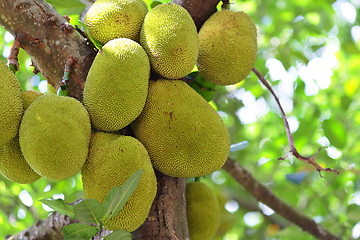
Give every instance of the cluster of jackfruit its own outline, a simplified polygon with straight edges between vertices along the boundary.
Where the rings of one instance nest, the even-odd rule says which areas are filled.
[[[36,91],[27,91],[21,92],[20,84],[16,77],[6,65],[0,62],[0,70],[4,73],[0,80],[1,101],[0,116],[0,124],[4,129],[2,130],[3,136],[0,148],[0,173],[10,180],[19,183],[31,183],[42,177],[52,180],[63,180],[79,172],[84,164],[88,154],[88,149],[91,131],[90,118],[84,106],[77,100],[73,98],[59,96],[52,94],[45,95]]]
[[[157,185],[154,169],[173,177],[197,177],[209,174],[221,168],[225,162],[230,150],[229,134],[222,119],[210,104],[183,80],[197,64],[200,74],[211,83],[222,85],[234,84],[244,79],[250,72],[254,64],[257,50],[256,37],[256,28],[250,17],[244,13],[225,10],[216,13],[208,19],[198,33],[194,22],[187,10],[176,4],[160,4],[148,11],[147,5],[141,0],[97,0],[88,11],[84,21],[92,38],[104,44],[96,56],[87,76],[83,94],[83,104],[73,98],[27,91],[22,94],[17,79],[4,64],[0,64],[0,71],[5,72],[0,80],[0,130],[3,136],[0,140],[0,172],[11,181],[29,183],[42,177],[52,180],[66,179],[81,170],[85,198],[93,198],[103,202],[106,195],[111,188],[120,185],[137,170],[144,169],[139,185],[124,207],[105,227],[111,230],[124,229],[131,231],[136,229],[145,221],[156,193]],[[188,217],[191,239],[208,239],[215,234],[219,221],[208,223],[208,219],[219,218],[219,210],[206,214],[201,211],[218,208],[217,201],[204,184],[195,183],[187,185]],[[120,129],[132,129],[130,136],[120,135]]]

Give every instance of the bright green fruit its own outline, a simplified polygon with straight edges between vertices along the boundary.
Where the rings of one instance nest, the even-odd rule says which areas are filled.
[[[131,126],[134,131],[136,138],[142,142],[148,151],[151,160],[155,168],[167,175],[175,177],[196,177],[212,173],[223,166],[228,156],[230,147],[228,131],[224,123],[216,111],[194,90],[184,82],[179,80],[164,80],[150,81],[148,97],[143,111],[139,117],[133,122]]]
[[[196,27],[194,22],[187,10],[176,4],[161,4],[153,8],[149,12],[145,17],[143,25],[141,29],[140,38],[140,42],[148,54],[153,70],[165,78],[176,79],[184,77],[189,74],[195,65],[198,54],[198,39]]]
[[[149,60],[143,48],[137,43],[129,39],[115,39],[108,42],[97,55],[89,71],[83,94],[83,101],[90,115],[93,126],[99,130],[112,132],[119,130],[132,122],[141,112],[144,106],[147,95],[150,70]]]
[[[25,159],[33,170],[42,177],[52,180],[62,180],[72,176],[80,170],[86,160],[91,131],[90,119],[85,107],[77,100],[73,98],[59,96],[51,94],[42,95],[32,103],[25,112],[20,125],[19,136],[20,147]]]
[[[0,147],[0,173],[4,175],[8,179],[13,182],[25,184],[31,183],[39,179],[41,177],[33,171],[25,160],[21,151],[19,143],[19,136],[17,135],[16,137],[2,147]],[[22,93],[23,100],[24,106],[25,111],[31,103],[36,99],[44,94],[40,92],[32,90],[28,90],[23,92]]]
[[[187,184],[186,189],[186,198],[187,218],[189,231],[189,235],[191,240],[208,240],[212,238],[216,232],[219,226],[220,217],[220,213],[219,206],[217,199],[213,191],[205,184],[201,182],[192,182]]]
[[[8,179],[13,182],[24,184],[32,183],[41,177],[33,171],[25,160],[20,149],[18,136],[17,136],[2,147],[0,147],[0,173]]]
[[[138,42],[141,26],[145,16],[148,11],[147,5],[141,0],[97,0],[90,8],[86,14],[83,22],[88,26],[91,36],[100,42],[104,44],[113,39],[120,38],[128,38]]]
[[[45,94],[42,94],[44,93],[38,91],[32,90],[27,90],[23,92],[22,93],[22,94],[24,102],[24,110],[25,110],[29,107],[31,103],[39,97]]]
[[[0,142],[0,147],[4,145],[14,138],[18,134],[18,130],[20,122],[23,112],[23,101],[20,84],[18,80],[12,71],[8,68],[6,64],[0,61],[0,70],[1,74],[0,81],[0,131],[1,135]]]
[[[105,227],[109,230],[125,229],[129,231],[133,231],[139,227],[145,220],[148,215],[157,190],[157,184],[155,174],[146,150],[142,144],[135,138],[128,136],[124,136],[112,133],[107,133],[97,132],[91,137],[89,157],[81,171],[82,176],[84,196],[87,198],[93,198],[103,203],[108,191],[113,187],[122,185],[136,170],[144,169],[141,179],[138,186],[121,211],[114,217],[110,221]]]
[[[214,14],[204,23],[199,32],[199,55],[197,65],[200,73],[206,80],[219,85],[229,85],[237,83],[243,80],[251,71],[254,66],[257,50],[257,32],[255,24],[247,14],[242,12],[236,12],[229,10],[222,10]]]
[[[49,83],[47,85],[47,94],[55,94],[56,96],[57,92],[56,88]]]

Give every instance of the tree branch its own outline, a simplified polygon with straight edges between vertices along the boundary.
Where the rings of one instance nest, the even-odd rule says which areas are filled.
[[[217,11],[216,7],[220,0],[173,0],[172,2],[182,6],[183,7],[188,10],[194,21],[198,31],[199,31],[204,22],[214,13]]]
[[[253,177],[250,172],[249,172],[237,163],[236,161],[229,157],[226,162],[223,168],[226,171],[240,184],[251,194],[260,202],[266,205],[272,209],[277,213],[289,221],[299,226],[302,230],[307,232],[321,240],[341,240],[329,232],[323,227],[310,218],[298,212],[292,207],[282,201],[276,196],[268,189],[262,184]]]
[[[83,87],[88,71],[96,54],[95,50],[86,44],[86,40],[68,23],[64,17],[60,16],[52,6],[43,0],[0,0],[0,24],[2,25],[19,40],[21,46],[30,56],[34,64],[41,72],[46,79],[54,86],[58,87],[64,72],[64,66],[66,61],[70,56],[77,60],[73,65],[73,71],[71,72],[70,79],[68,86],[69,95],[81,100]]]
[[[340,173],[335,169],[321,167],[315,160],[321,148],[320,148],[314,156],[305,157],[300,154],[297,150],[294,143],[293,137],[290,130],[289,123],[288,123],[286,115],[282,107],[278,98],[268,82],[266,80],[255,67],[251,70],[256,74],[259,79],[266,87],[271,93],[275,99],[275,100],[279,107],[284,123],[287,136],[290,148],[290,153],[300,160],[304,162],[308,163],[314,166],[319,173],[322,178],[321,171],[330,172],[334,172],[338,174]],[[282,157],[278,158],[279,160],[283,160],[287,158],[289,156],[284,156],[286,157]]]
[[[7,236],[4,240],[17,240],[21,239],[42,240],[57,240],[62,239],[62,228],[67,225],[78,221],[71,220],[68,216],[57,213],[54,213],[44,220],[38,221],[35,225],[13,236]]]
[[[273,224],[274,224],[278,225],[280,229],[283,229],[289,226],[289,222],[284,219],[277,214],[276,213],[269,216],[270,215],[265,215],[263,211],[260,208],[255,202],[250,201],[247,199],[243,199],[239,197],[231,198],[234,200],[239,204],[240,208],[245,210],[248,211],[256,211],[262,214],[267,221]]]

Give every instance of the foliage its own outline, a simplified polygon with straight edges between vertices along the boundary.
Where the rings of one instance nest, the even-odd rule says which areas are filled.
[[[63,235],[65,240],[78,239],[86,240],[94,236],[102,231],[102,227],[107,224],[109,220],[119,212],[125,204],[138,185],[142,175],[143,169],[137,171],[131,176],[120,186],[112,188],[108,193],[103,204],[94,199],[85,199],[74,205],[67,205],[63,199],[50,200],[44,199],[40,201],[54,209],[54,211],[67,215],[71,218],[77,219],[82,222],[96,224],[97,227],[93,227],[89,225],[81,223],[73,223],[64,227],[63,230]],[[116,230],[107,239],[115,239],[122,240],[131,239],[130,233],[125,230]]]
[[[257,25],[259,50],[255,66],[270,82],[281,101],[289,119],[296,146],[302,155],[313,155],[319,147],[323,148],[316,159],[321,166],[339,169],[340,174],[324,173],[322,179],[313,167],[291,157],[281,162],[276,159],[287,154],[289,149],[282,120],[271,94],[263,87],[254,74],[250,74],[244,81],[236,85],[218,88],[211,104],[216,108],[228,127],[232,144],[247,141],[248,147],[238,151],[232,151],[230,155],[283,200],[307,216],[311,217],[335,234],[345,239],[360,237],[360,182],[359,178],[360,168],[357,159],[360,153],[360,97],[358,93],[360,85],[358,77],[360,73],[360,26],[357,16],[360,6],[358,1],[299,0],[289,1],[237,0],[231,1],[230,9],[247,12]],[[0,239],[9,234],[14,234],[34,224],[36,220],[46,218],[49,210],[37,200],[47,198],[63,198],[68,202],[73,202],[82,197],[81,178],[77,175],[66,180],[57,182],[42,179],[32,184],[24,185],[12,183],[1,177],[0,188]],[[231,231],[223,239],[313,239],[296,226],[279,227],[284,221],[265,206],[258,203],[225,172],[220,170],[204,179],[216,190],[232,198],[227,204],[227,209],[237,216],[237,221]],[[17,75],[21,82],[23,89],[41,89],[43,77],[38,73],[36,78],[32,73],[31,60],[20,50],[19,60],[20,70]],[[4,61],[11,44],[6,31],[0,28],[0,60]],[[79,15],[70,15],[72,24],[78,24]],[[68,1],[68,9],[72,9],[76,1]],[[261,210],[257,210],[244,203],[252,203]],[[58,5],[62,12],[66,12],[66,7]],[[147,0],[149,8],[153,1]]]

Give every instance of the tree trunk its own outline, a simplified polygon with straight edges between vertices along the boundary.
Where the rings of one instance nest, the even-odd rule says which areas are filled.
[[[158,171],[156,171],[156,175],[158,183],[157,185],[158,189],[156,196],[148,217],[141,227],[132,233],[133,239],[154,239],[152,240],[163,239],[184,240],[189,239],[189,235],[187,226],[185,190],[186,186],[186,178],[176,178],[165,175]]]

